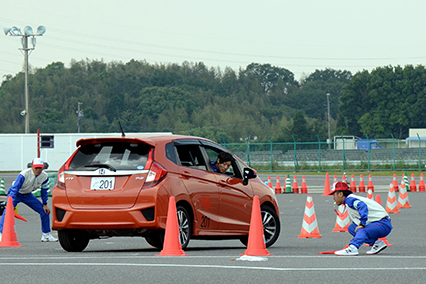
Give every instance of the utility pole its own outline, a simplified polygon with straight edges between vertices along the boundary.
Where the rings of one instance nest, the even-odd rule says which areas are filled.
[[[78,102],[78,110],[76,111],[77,115],[77,133],[80,133],[80,122],[81,118],[85,115],[84,114],[80,107],[81,107],[82,103],[80,102]]]
[[[24,62],[25,84],[25,109],[21,113],[22,116],[25,116],[25,134],[29,133],[29,82],[28,78],[29,74],[29,51],[35,50],[36,40],[35,36],[42,36],[46,30],[44,26],[39,26],[36,33],[33,33],[33,29],[29,26],[24,27],[24,33],[22,33],[20,29],[15,26],[11,28],[3,28],[5,35],[18,36],[22,38],[22,44],[21,53],[23,50],[24,58]],[[30,36],[32,39],[32,48],[28,48],[28,39]]]
[[[329,96],[330,98],[330,93],[327,93],[327,102],[328,118],[328,138],[327,145],[328,143],[328,148],[331,149],[331,137],[330,120],[330,101]]]

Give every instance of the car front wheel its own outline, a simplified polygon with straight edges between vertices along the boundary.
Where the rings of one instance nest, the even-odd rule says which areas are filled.
[[[279,236],[280,232],[280,221],[278,216],[274,210],[268,206],[261,206],[261,212],[264,234],[264,238],[266,247],[269,247],[275,243]],[[248,236],[240,237],[240,241],[246,246],[247,246],[248,240]]]

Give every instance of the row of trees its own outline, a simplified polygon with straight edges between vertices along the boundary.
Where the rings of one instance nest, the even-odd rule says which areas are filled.
[[[55,62],[41,69],[34,70],[30,76],[30,131],[35,132],[38,128],[43,133],[64,133],[77,131],[77,104],[81,102],[84,115],[80,123],[81,132],[119,132],[119,121],[126,132],[170,131],[174,133],[201,136],[220,142],[239,142],[241,138],[257,136],[260,142],[269,141],[317,141],[318,135],[324,141],[327,137],[327,94],[329,92],[332,135],[347,134],[361,136],[367,134],[372,138],[378,135],[402,137],[408,135],[408,128],[422,125],[424,119],[419,115],[424,109],[418,104],[425,101],[425,71],[422,66],[392,67],[377,68],[370,73],[366,71],[353,75],[348,71],[327,69],[316,71],[298,82],[289,70],[265,64],[253,63],[241,70],[209,68],[202,63],[189,63],[161,65],[132,60],[126,63],[84,60],[71,62],[69,69],[61,62]],[[0,98],[2,102],[0,114],[4,122],[0,126],[0,133],[12,133],[23,132],[24,118],[19,115],[24,105],[24,74],[20,73],[15,76],[6,76],[0,87]]]

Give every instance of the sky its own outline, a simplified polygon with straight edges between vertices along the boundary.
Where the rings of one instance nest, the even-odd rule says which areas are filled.
[[[202,62],[208,67],[218,67],[222,70],[229,67],[236,71],[254,62],[289,69],[298,81],[316,70],[334,69],[350,71],[354,74],[363,70],[371,71],[375,68],[385,66],[426,65],[426,0],[397,1],[393,0],[360,0],[356,1],[338,0],[274,0],[253,1],[249,0],[218,0],[214,1],[196,0],[74,0],[70,1],[56,0],[20,0],[3,2],[0,8],[0,26],[8,28],[15,26],[23,31],[25,26],[31,26],[35,31],[40,24],[46,27],[46,33],[36,38],[38,43],[28,58],[31,68],[43,68],[54,62],[62,62],[69,68],[71,60],[103,60],[106,64],[113,61],[126,63],[130,60],[144,60],[152,64],[161,64],[189,62]],[[0,33],[0,82],[6,74],[15,75],[23,70],[24,60],[20,38]]]

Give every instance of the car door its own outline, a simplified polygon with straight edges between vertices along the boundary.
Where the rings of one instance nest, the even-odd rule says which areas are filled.
[[[219,209],[220,221],[219,227],[221,230],[246,231],[249,229],[253,196],[253,191],[250,183],[247,185],[243,185],[242,176],[242,162],[235,158],[233,154],[234,159],[231,166],[226,173],[214,173],[219,191],[220,199]],[[214,147],[212,143],[211,145],[204,145],[204,149],[211,162],[215,162],[217,155],[225,149]]]
[[[219,207],[219,190],[216,183],[216,179],[215,174],[207,170],[206,162],[201,152],[199,140],[192,140],[178,141],[180,140],[174,142],[177,153],[180,174],[180,178],[186,188],[191,199],[195,210],[194,215],[194,232],[201,235],[210,233],[207,231],[215,230],[219,221],[218,213]]]

